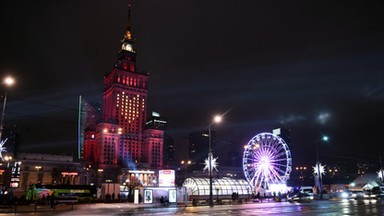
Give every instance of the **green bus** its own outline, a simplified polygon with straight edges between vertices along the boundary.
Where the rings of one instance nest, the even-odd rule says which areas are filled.
[[[54,195],[56,202],[89,202],[95,200],[97,191],[95,186],[83,185],[38,185],[34,186],[31,186],[30,190],[28,191],[26,196],[28,200],[40,200],[44,196],[46,197]]]

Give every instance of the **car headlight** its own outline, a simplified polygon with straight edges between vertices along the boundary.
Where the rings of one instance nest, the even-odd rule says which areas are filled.
[[[342,198],[347,198],[349,196],[348,193],[344,192],[342,192],[341,195]]]

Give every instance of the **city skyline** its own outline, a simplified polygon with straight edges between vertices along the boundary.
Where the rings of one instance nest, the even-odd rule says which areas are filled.
[[[292,148],[297,148],[293,161],[314,156],[313,148],[325,133],[330,136],[329,144],[320,146],[320,150],[339,156],[362,158],[378,158],[384,141],[380,134],[384,117],[383,72],[383,31],[380,13],[373,3],[345,4],[332,2],[319,4],[306,2],[292,3],[215,1],[217,2],[191,1],[183,2],[117,1],[110,3],[85,1],[70,5],[60,2],[45,4],[41,2],[18,2],[6,1],[1,12],[5,33],[1,37],[2,50],[0,64],[1,74],[5,76],[11,69],[17,80],[17,85],[7,91],[9,99],[4,120],[5,125],[17,125],[20,129],[21,139],[20,152],[38,151],[76,154],[77,134],[77,102],[79,95],[92,102],[101,102],[104,75],[113,67],[127,21],[128,2],[132,3],[132,29],[138,54],[138,68],[150,74],[148,99],[149,105],[148,111],[158,111],[168,122],[168,133],[176,139],[176,155],[183,158],[188,152],[181,152],[188,144],[188,134],[195,131],[204,130],[210,123],[212,115],[226,113],[222,124],[216,125],[217,139],[242,146],[258,133],[271,131],[280,126],[291,129]]]

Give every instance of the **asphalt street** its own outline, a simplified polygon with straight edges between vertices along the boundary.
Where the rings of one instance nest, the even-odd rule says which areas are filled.
[[[66,216],[83,215],[87,216],[96,215],[170,215],[197,215],[201,216],[212,215],[245,215],[249,216],[264,215],[306,215],[304,216],[319,215],[327,216],[334,215],[384,215],[384,200],[313,200],[315,201],[299,203],[281,202],[247,203],[243,204],[223,205],[217,205],[213,207],[205,206],[174,206],[164,207],[157,204],[147,205],[143,204],[139,205],[124,203],[106,203],[74,205],[72,210],[72,205],[59,205],[54,210],[47,207],[39,207],[35,210],[34,206],[28,206],[18,207],[16,214],[13,207],[0,209],[0,215],[55,215]]]
[[[218,205],[213,207],[205,206],[199,206],[195,207],[191,206],[186,207],[176,206],[165,207],[140,205],[139,206],[131,204],[105,204],[76,206],[76,210],[63,212],[59,215],[146,215],[198,215],[202,216],[209,215],[279,215],[322,215],[326,216],[333,215],[384,215],[384,200],[313,200],[315,201],[301,203],[279,202],[272,202],[254,203],[227,205]]]

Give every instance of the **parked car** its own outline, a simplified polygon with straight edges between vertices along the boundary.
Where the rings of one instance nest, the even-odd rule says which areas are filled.
[[[364,191],[356,190],[351,191],[349,192],[349,196],[345,198],[358,199],[363,199],[365,195]]]
[[[301,186],[299,190],[300,190],[301,193],[306,193],[312,196],[314,196],[314,194],[313,187],[311,186]]]
[[[370,191],[366,191],[365,196],[363,197],[367,198],[374,199],[379,199],[384,198],[384,188],[381,186],[375,186],[377,187],[373,187]]]
[[[314,196],[308,193],[304,193],[300,192],[298,193],[292,193],[287,195],[287,200],[290,202],[306,202],[310,201],[314,199]]]

